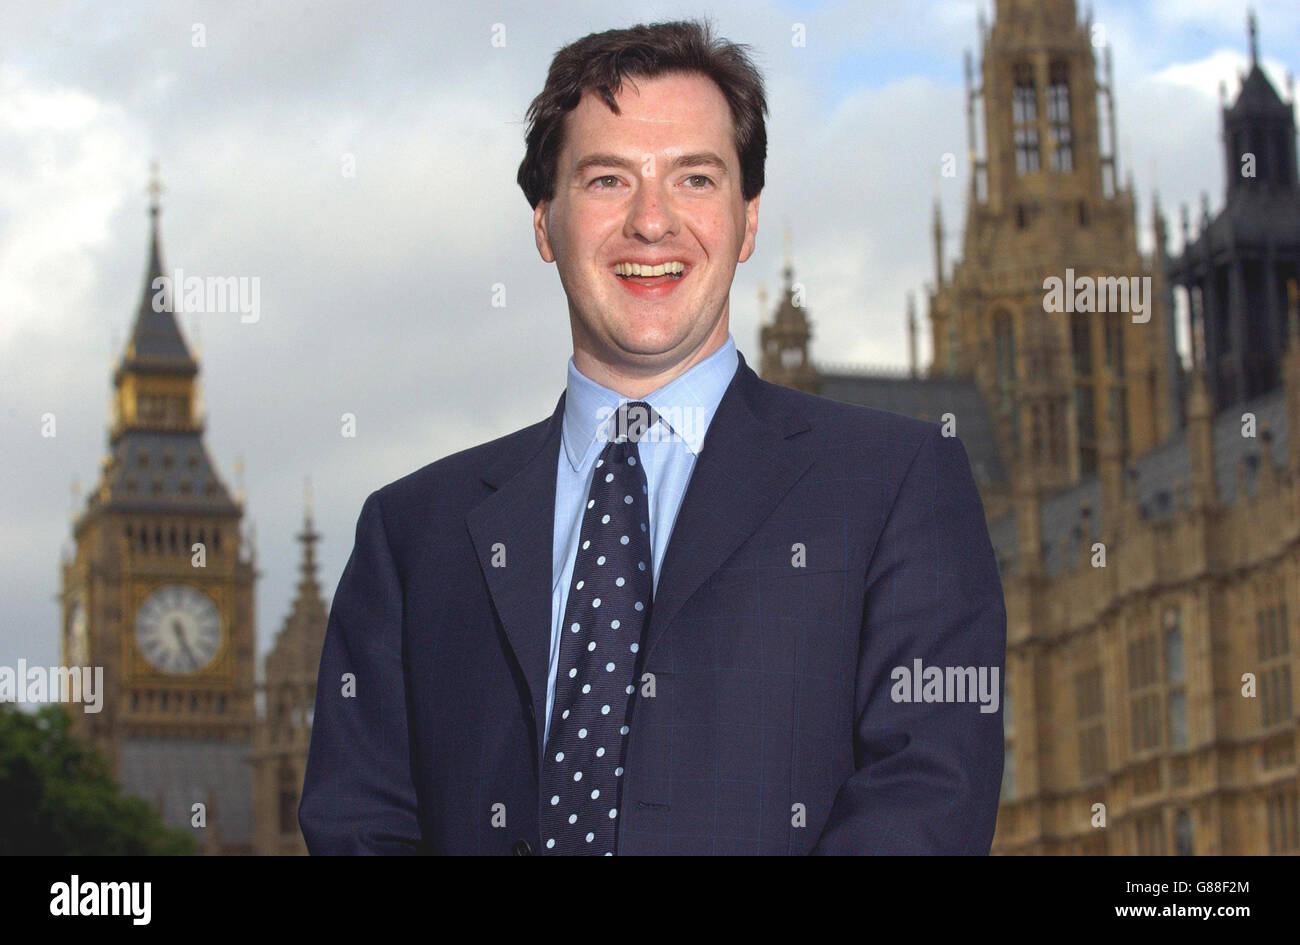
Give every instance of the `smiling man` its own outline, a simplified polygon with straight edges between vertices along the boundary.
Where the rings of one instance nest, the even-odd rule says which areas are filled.
[[[754,249],[761,182],[743,173],[727,99],[717,84],[703,73],[669,73],[651,77],[629,77],[612,101],[616,112],[599,94],[585,93],[567,117],[563,145],[552,172],[525,164],[519,175],[526,193],[535,201],[534,228],[542,259],[556,263],[568,301],[576,370],[588,379],[635,399],[662,387],[720,349],[728,339],[729,295],[737,263],[747,260]],[[533,107],[534,124],[549,118],[554,96],[543,95]],[[765,151],[765,138],[753,144],[760,161]]]
[[[617,854],[988,853],[1002,769],[1001,684],[1006,626],[1001,584],[963,445],[932,424],[766,384],[746,363],[729,332],[729,295],[736,267],[754,252],[766,151],[764,84],[742,47],[714,38],[698,23],[665,23],[592,34],[559,51],[530,110],[526,152],[517,180],[530,203],[540,258],[556,265],[568,303],[573,348],[565,389],[549,419],[433,463],[372,493],[361,511],[354,548],[334,598],[322,658],[300,823],[312,853]]]

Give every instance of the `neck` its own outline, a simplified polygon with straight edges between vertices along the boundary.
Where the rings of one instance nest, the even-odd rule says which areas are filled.
[[[576,343],[573,358],[575,367],[587,378],[632,400],[639,400],[666,385],[714,353],[725,344],[729,333],[728,320],[724,315],[709,335],[693,350],[666,368],[636,366],[625,361],[605,360],[599,357],[586,345]]]

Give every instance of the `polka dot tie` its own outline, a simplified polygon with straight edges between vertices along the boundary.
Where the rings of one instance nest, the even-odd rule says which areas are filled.
[[[542,762],[539,827],[542,846],[547,854],[611,855],[615,853],[626,743],[635,691],[635,669],[643,628],[649,617],[653,585],[647,483],[636,443],[656,420],[655,412],[643,401],[625,403],[612,419],[617,425],[596,463],[583,515],[576,558],[563,621],[550,734]]]

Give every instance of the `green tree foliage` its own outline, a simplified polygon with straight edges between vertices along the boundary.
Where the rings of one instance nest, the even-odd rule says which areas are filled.
[[[124,794],[109,776],[107,763],[101,754],[75,737],[62,706],[48,704],[35,713],[22,712],[11,704],[0,704],[0,855],[193,855],[196,842],[186,831],[165,827],[152,804]]]

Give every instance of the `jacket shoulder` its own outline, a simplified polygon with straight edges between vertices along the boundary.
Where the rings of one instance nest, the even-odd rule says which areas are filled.
[[[484,494],[486,490],[483,480],[484,473],[504,459],[514,456],[526,459],[544,444],[552,418],[548,418],[497,438],[442,457],[378,488],[373,492],[388,515],[415,507],[427,507],[429,502],[458,505]]]
[[[941,428],[938,423],[870,406],[840,401],[765,381],[759,378],[755,395],[766,411],[786,414],[801,419],[813,429],[841,439],[851,439],[884,437],[891,441],[909,442],[919,445],[927,437],[935,434]]]

